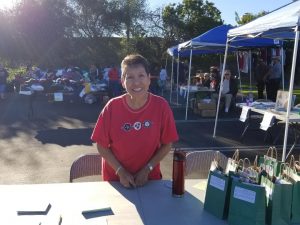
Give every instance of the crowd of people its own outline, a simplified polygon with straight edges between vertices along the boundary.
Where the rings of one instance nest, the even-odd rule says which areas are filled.
[[[221,75],[219,69],[215,66],[211,66],[209,72],[202,73],[198,73],[195,77],[195,82],[194,84],[200,87],[205,87],[212,90],[214,91],[210,93],[208,97],[211,98],[216,104],[218,99],[221,82]],[[238,85],[237,81],[234,76],[231,76],[231,71],[227,69],[226,69],[224,73],[223,86],[221,93],[221,99],[224,99],[225,106],[224,109],[225,113],[228,113],[232,102],[232,99],[237,95],[238,89]]]
[[[197,86],[210,88],[211,89],[215,89],[219,83],[220,79],[220,74],[218,68],[215,66],[211,66],[210,68],[210,72],[200,73],[202,72],[197,73],[195,77],[195,83]]]

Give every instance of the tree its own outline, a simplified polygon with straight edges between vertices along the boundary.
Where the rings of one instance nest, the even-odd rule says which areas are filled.
[[[71,23],[71,20],[68,15],[68,8],[64,0],[27,0],[21,2],[14,10],[12,17],[14,29],[15,29],[15,42],[19,50],[19,53],[30,61],[36,62],[42,65],[45,64],[58,64],[59,62],[66,52],[64,52],[62,47],[65,46],[65,38],[72,36],[66,32]]]
[[[207,1],[197,0],[183,0],[182,4],[170,4],[164,8],[163,15],[163,24],[165,31],[165,37],[169,43],[180,42],[190,39],[214,27],[222,24],[223,22],[221,18],[221,12],[215,7],[213,3]]]
[[[108,37],[120,33],[121,27],[119,20],[118,4],[114,1],[100,0],[76,0],[69,5],[73,8],[75,25],[74,28],[75,35],[85,37],[91,38]]]
[[[256,14],[248,13],[246,13],[241,17],[240,18],[237,12],[235,12],[235,19],[237,23],[237,24],[242,25],[247,23],[253,20],[266,14],[268,13],[266,11],[262,11]]]

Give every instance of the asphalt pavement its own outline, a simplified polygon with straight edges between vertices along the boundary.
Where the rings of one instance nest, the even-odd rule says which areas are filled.
[[[92,152],[97,152],[95,145],[91,142],[90,137],[92,130],[103,105],[99,102],[92,104],[86,104],[80,100],[73,102],[48,102],[48,99],[43,95],[39,95],[32,99],[32,97],[11,93],[6,100],[0,102],[0,184],[7,184],[53,183],[60,182],[68,182],[71,163],[81,154]],[[228,156],[232,155],[234,150],[238,148],[244,156],[254,155],[261,151],[265,152],[271,144],[271,142],[265,142],[264,137],[265,133],[260,130],[250,130],[243,141],[241,143],[240,137],[243,130],[244,124],[238,120],[240,111],[237,108],[228,114],[221,112],[217,128],[216,138],[212,138],[215,122],[214,118],[203,118],[188,111],[188,120],[185,120],[185,109],[176,105],[172,107],[180,140],[174,144],[174,148],[180,148],[187,151],[198,150],[205,150],[209,149],[222,151]],[[172,168],[172,152],[163,161],[161,165],[163,174],[165,179],[171,178]],[[278,149],[282,148],[282,141],[280,138],[278,144]],[[260,124],[257,120],[257,126]],[[299,149],[297,145],[296,152]]]

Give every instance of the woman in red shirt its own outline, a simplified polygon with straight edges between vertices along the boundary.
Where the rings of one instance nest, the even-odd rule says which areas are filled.
[[[146,59],[140,55],[129,55],[124,58],[121,65],[122,69],[121,83],[126,92],[125,94],[110,100],[100,114],[92,135],[92,140],[97,143],[97,148],[103,159],[102,163],[103,179],[107,181],[119,180],[123,186],[128,187],[144,186],[149,179],[162,179],[159,163],[169,152],[173,141],[179,140],[172,112],[167,102],[164,98],[154,95],[148,92],[150,83],[150,76],[148,63]]]

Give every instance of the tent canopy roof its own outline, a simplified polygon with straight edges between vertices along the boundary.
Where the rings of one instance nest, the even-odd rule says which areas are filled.
[[[177,55],[179,50],[179,55],[182,57],[186,57],[190,55],[190,50],[193,49],[193,55],[202,54],[215,54],[219,53],[224,54],[226,45],[228,31],[234,27],[230,25],[220,25],[188,41],[182,43],[176,46],[171,47],[166,51],[172,56]],[[281,45],[282,43],[276,40],[263,38],[247,39],[239,38],[230,44],[229,51],[233,51],[237,48],[246,48],[263,47],[270,46]]]
[[[300,1],[296,1],[275,10],[246,24],[228,31],[228,37],[244,36],[245,37],[252,37],[256,36],[261,37],[283,39],[293,39],[295,36],[295,30],[296,26],[299,26],[300,6]]]

